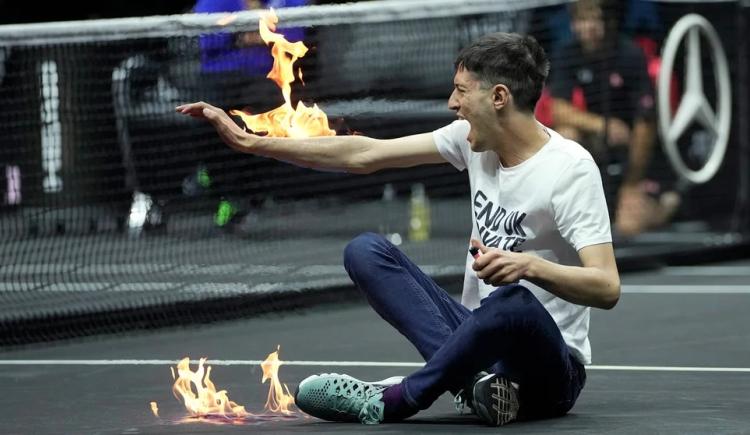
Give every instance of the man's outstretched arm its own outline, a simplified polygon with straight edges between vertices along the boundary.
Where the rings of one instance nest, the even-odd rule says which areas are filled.
[[[248,133],[241,128],[221,109],[202,102],[177,106],[176,112],[199,118],[204,118],[213,125],[222,140],[230,147],[238,151],[285,161],[299,166],[323,170],[335,170],[362,174],[388,168],[398,168],[446,162],[437,149],[431,133],[420,134],[393,139],[375,139],[363,136],[330,136],[299,139],[266,137]]]

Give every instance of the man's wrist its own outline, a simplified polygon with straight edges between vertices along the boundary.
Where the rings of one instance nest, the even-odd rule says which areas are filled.
[[[534,255],[526,254],[528,260],[525,272],[524,271],[523,278],[532,281],[538,278],[539,272],[540,262],[541,258]]]
[[[247,152],[251,153],[256,152],[258,148],[262,148],[260,142],[265,138],[253,134],[249,134],[242,138],[240,145]]]

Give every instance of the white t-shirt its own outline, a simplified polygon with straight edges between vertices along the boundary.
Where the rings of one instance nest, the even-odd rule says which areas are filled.
[[[577,266],[581,265],[577,251],[586,246],[612,242],[609,217],[600,174],[589,152],[577,143],[548,130],[552,138],[534,155],[517,166],[506,168],[501,165],[495,152],[473,152],[466,138],[469,130],[468,121],[459,120],[432,133],[440,154],[459,170],[468,169],[471,190],[472,226],[472,238],[480,240],[487,246],[518,252],[531,253],[558,264]],[[566,343],[576,358],[585,365],[591,363],[591,351],[588,336],[590,309],[564,300],[528,281],[523,280],[519,283],[529,289],[553,317]],[[467,252],[462,304],[471,309],[478,307],[481,299],[487,297],[495,288],[478,279],[471,266],[474,260]]]

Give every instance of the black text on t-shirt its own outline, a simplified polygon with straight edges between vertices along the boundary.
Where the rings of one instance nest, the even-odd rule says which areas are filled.
[[[521,224],[527,213],[513,210],[509,210],[488,200],[487,196],[480,190],[477,191],[474,197],[473,205],[474,213],[479,234],[483,244],[488,247],[494,247],[509,251],[517,252],[521,252],[520,246],[526,241],[526,234]]]

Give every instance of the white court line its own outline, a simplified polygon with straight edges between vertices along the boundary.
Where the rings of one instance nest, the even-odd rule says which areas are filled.
[[[12,366],[65,365],[98,366],[117,366],[176,365],[179,361],[152,359],[145,360],[129,359],[107,360],[0,360],[0,366]],[[671,372],[715,372],[750,373],[750,368],[738,367],[698,367],[676,366],[641,366],[619,365],[587,365],[586,370],[615,371],[648,371]],[[425,363],[415,362],[384,362],[362,361],[281,361],[281,365],[308,366],[353,367],[385,367],[414,368],[422,367]],[[207,360],[206,365],[227,366],[256,366],[262,364],[261,360]],[[197,364],[199,360],[191,360],[192,364]]]
[[[750,293],[750,284],[746,285],[645,285],[632,284],[620,286],[623,293],[662,294],[745,294]]]
[[[725,266],[671,266],[660,271],[660,274],[672,276],[750,276],[750,264],[747,265]]]

